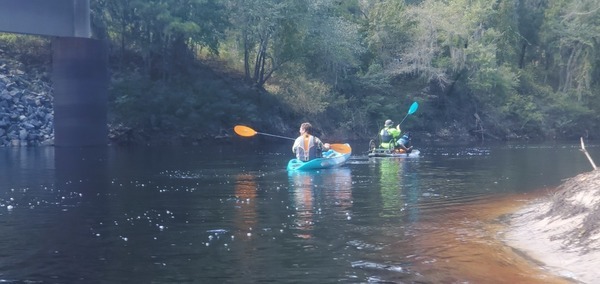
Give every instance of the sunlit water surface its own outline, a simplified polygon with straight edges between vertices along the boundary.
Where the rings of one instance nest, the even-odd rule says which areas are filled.
[[[239,141],[233,144],[188,147],[124,148],[0,148],[0,281],[8,283],[364,283],[564,283],[568,281],[553,276],[502,243],[503,216],[532,198],[549,192],[565,178],[590,170],[590,165],[576,144],[512,145],[461,147],[420,147],[421,156],[416,158],[367,158],[361,145],[354,146],[354,156],[341,168],[303,173],[287,173],[284,168],[291,157],[289,145],[259,146]],[[598,149],[591,144],[587,149],[593,154]]]

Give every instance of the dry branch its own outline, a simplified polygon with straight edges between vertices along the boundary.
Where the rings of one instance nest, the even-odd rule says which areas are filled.
[[[586,156],[590,162],[594,170],[598,169],[597,168],[594,162],[589,154],[585,148],[584,142],[583,141],[583,137],[580,137],[581,145],[581,149],[580,149]]]

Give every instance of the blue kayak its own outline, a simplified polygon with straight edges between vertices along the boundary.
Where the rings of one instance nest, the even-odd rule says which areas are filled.
[[[321,169],[332,168],[337,167],[343,164],[350,158],[351,152],[343,154],[333,150],[329,150],[325,152],[324,151],[321,158],[317,158],[306,162],[296,159],[292,159],[288,162],[287,169],[289,171],[307,171]]]

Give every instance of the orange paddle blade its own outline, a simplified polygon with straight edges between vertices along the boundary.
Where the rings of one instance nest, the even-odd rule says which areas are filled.
[[[251,137],[257,134],[257,132],[253,129],[249,127],[240,125],[236,125],[234,128],[234,132],[239,135],[245,137]]]
[[[352,149],[351,148],[348,144],[330,144],[330,149],[331,149],[342,154],[344,154],[351,153]]]

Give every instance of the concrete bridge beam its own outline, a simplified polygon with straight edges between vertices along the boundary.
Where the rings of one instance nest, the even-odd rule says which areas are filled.
[[[89,0],[0,0],[0,31],[6,32],[28,34],[68,37],[82,37],[87,38],[91,37],[90,16],[90,9]]]
[[[53,39],[53,64],[54,102],[54,120],[55,146],[79,146],[106,145],[108,141],[107,116],[108,86],[109,81],[107,47],[99,40],[84,38],[61,37]]]
[[[55,146],[79,146],[106,145],[108,141],[107,118],[108,64],[107,48],[103,42],[91,39],[90,12],[89,0],[0,0],[0,31],[4,32],[52,36],[53,60],[53,69],[52,74],[54,90],[54,122]]]

